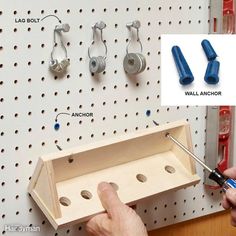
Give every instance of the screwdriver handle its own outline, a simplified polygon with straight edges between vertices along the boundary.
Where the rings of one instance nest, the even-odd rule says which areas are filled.
[[[210,173],[209,178],[217,183],[221,186],[223,191],[226,192],[227,189],[231,188],[236,189],[236,180],[234,180],[230,178],[226,177],[228,176],[223,175],[219,169],[216,168]]]
[[[222,187],[222,188],[225,193],[227,189],[231,188],[236,189],[236,181],[232,179],[230,179],[230,178],[226,180]]]

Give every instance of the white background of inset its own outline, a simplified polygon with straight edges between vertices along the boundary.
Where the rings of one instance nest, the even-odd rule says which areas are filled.
[[[236,53],[236,49],[235,45],[236,37],[233,35],[162,35],[162,43],[161,47],[162,53],[162,83],[161,88],[162,86],[161,104],[164,105],[224,105],[226,104],[231,105],[236,105],[236,99],[234,86],[232,86],[232,78],[235,73],[235,67],[233,57]],[[208,61],[201,45],[202,39],[208,39],[218,55],[217,59],[220,63],[219,78],[220,79],[218,84],[207,84],[204,80]],[[184,86],[179,83],[179,77],[171,51],[171,50],[174,45],[178,45],[181,49],[184,56],[194,76],[194,80],[191,84]],[[196,92],[200,95],[201,91],[221,92],[222,96],[185,96],[186,91]]]
[[[40,225],[41,233],[27,233],[23,235],[51,236],[56,235],[86,235],[84,225],[78,225],[55,232],[51,226],[32,199],[27,194],[29,179],[35,168],[39,156],[45,154],[57,151],[56,143],[64,149],[109,138],[115,135],[123,135],[127,132],[133,132],[153,126],[153,120],[160,124],[186,118],[191,124],[194,151],[199,157],[204,157],[205,123],[205,107],[160,107],[160,100],[160,35],[165,33],[208,33],[208,1],[202,0],[163,0],[97,1],[93,0],[81,1],[42,0],[38,1],[25,0],[23,5],[21,1],[10,1],[2,0],[0,12],[1,29],[0,36],[0,65],[0,134],[0,176],[1,180],[0,191],[1,232],[5,235],[15,235],[4,231],[3,226],[7,224]],[[202,182],[196,186],[174,192],[164,194],[138,204],[137,210],[149,230],[187,220],[222,210],[220,205],[221,195],[219,190],[215,191],[205,190]],[[57,23],[57,19],[49,18],[38,24],[18,24],[14,22],[15,18],[28,17],[39,18],[55,13],[65,22],[70,23],[71,29],[64,37],[71,63],[66,77],[57,80],[48,70],[48,62],[52,46],[53,29]],[[124,73],[122,64],[125,52],[127,34],[126,23],[137,19],[141,21],[140,37],[142,41],[145,55],[147,60],[147,70],[136,78],[128,78]],[[92,77],[88,70],[88,61],[87,50],[92,37],[91,25],[100,20],[106,21],[107,25],[104,34],[108,47],[107,67],[106,74],[96,78]],[[61,127],[59,131],[54,130],[55,116],[60,112],[80,112],[94,112],[94,119],[82,119],[65,116],[59,116]],[[203,179],[203,170],[197,166],[198,173]],[[151,116],[146,116],[146,110],[151,110]]]

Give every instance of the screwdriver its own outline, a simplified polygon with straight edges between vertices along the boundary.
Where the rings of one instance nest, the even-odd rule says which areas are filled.
[[[191,152],[183,145],[177,140],[169,133],[166,133],[166,137],[170,139],[172,141],[184,151],[196,161],[205,169],[210,172],[209,178],[219,184],[224,192],[228,189],[231,188],[236,188],[236,181],[227,177],[228,176],[223,175],[220,170],[216,168],[213,170],[210,168],[202,161],[195,155]]]

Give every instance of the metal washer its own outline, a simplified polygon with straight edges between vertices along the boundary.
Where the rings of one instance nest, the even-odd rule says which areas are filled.
[[[104,71],[106,67],[106,61],[104,57],[103,56],[100,56],[96,57],[92,57],[90,60],[89,64],[89,68],[91,73],[96,73],[94,74],[100,73]]]
[[[141,71],[142,64],[142,60],[140,56],[136,53],[127,53],[125,57],[123,63],[124,71],[125,69],[126,73],[131,74],[135,74],[139,73],[140,69]]]
[[[138,72],[138,73],[142,73],[146,68],[146,59],[143,54],[139,53],[138,56],[139,56],[141,60],[141,64],[142,64],[139,71]]]

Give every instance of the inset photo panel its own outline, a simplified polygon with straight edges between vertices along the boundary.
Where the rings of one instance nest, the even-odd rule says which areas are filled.
[[[174,34],[172,35],[162,35],[161,52],[162,50],[161,63],[161,105],[166,106],[196,105],[200,105],[204,106],[209,105],[236,105],[236,35],[217,35],[195,34],[190,35],[180,34]]]

